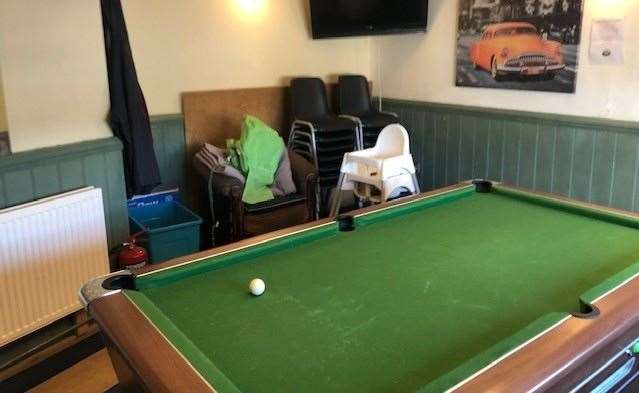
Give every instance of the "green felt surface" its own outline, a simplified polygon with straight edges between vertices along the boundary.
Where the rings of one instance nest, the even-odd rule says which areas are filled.
[[[175,334],[189,345],[177,345],[189,359],[209,359],[213,372],[203,372],[215,387],[215,376],[244,392],[407,392],[444,390],[579,307],[579,296],[625,269],[629,271],[639,256],[639,230],[589,215],[561,209],[500,193],[478,194],[462,190],[434,203],[422,203],[361,218],[356,232],[342,233],[324,229],[322,235],[296,243],[286,243],[248,259],[237,256],[214,269],[173,280],[165,278],[135,294],[134,300],[143,311],[150,307],[159,318],[150,318],[170,337]],[[256,299],[247,294],[248,281],[256,276],[265,279],[268,292]],[[179,268],[169,274],[180,275]]]

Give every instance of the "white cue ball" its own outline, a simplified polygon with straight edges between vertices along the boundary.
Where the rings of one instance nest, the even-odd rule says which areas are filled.
[[[265,284],[263,280],[259,279],[254,279],[250,281],[249,287],[250,293],[255,296],[259,296],[263,294],[265,290]]]

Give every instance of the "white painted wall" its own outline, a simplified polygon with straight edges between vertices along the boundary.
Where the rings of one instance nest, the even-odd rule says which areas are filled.
[[[185,91],[279,85],[287,83],[290,77],[300,75],[319,75],[329,80],[339,73],[352,72],[374,76],[376,90],[382,83],[384,96],[416,100],[630,120],[639,120],[639,46],[639,25],[631,22],[639,17],[639,2],[630,0],[587,0],[580,57],[581,61],[576,94],[507,91],[454,87],[455,39],[458,0],[430,0],[429,32],[425,34],[313,41],[309,36],[307,0],[191,0],[177,3],[173,0],[122,0],[141,83],[146,95],[151,114],[180,112],[180,94]],[[59,0],[54,7],[46,0],[1,0],[0,5],[0,57],[11,140],[14,152],[110,136],[110,131],[104,120],[108,109],[108,92],[99,3],[85,0]],[[626,63],[621,66],[590,65],[587,59],[590,25],[593,17],[611,17],[626,16]],[[247,10],[242,4],[261,4],[261,9]]]
[[[316,75],[331,80],[336,74],[347,72],[370,74],[370,38],[359,38],[315,41],[310,38],[307,13],[308,0],[122,0],[139,77],[151,114],[176,113],[181,111],[180,94],[187,91],[280,85],[287,84],[290,77],[301,75]],[[19,151],[110,136],[111,132],[105,121],[108,108],[108,90],[99,1],[75,0],[56,0],[54,6],[50,0],[0,0],[0,60],[2,64],[12,147],[14,151]]]
[[[360,38],[324,40],[311,40],[308,14],[308,0],[193,0],[177,2],[173,0],[122,0],[141,85],[145,92],[150,112],[155,114],[180,112],[180,93],[188,91],[285,85],[291,76],[316,75],[329,80],[339,73],[352,72],[370,74],[370,38]],[[257,4],[253,10],[250,4]]]
[[[388,97],[422,101],[497,108],[639,121],[639,23],[639,2],[634,0],[586,0],[580,55],[580,63],[576,94],[568,94],[455,87],[455,55],[458,0],[429,0],[429,30],[426,35],[410,35],[373,38],[371,64],[377,95],[381,84],[383,97]],[[610,18],[625,17],[625,65],[589,65],[588,52],[591,22],[593,18]]]
[[[2,80],[1,58],[0,60],[0,132],[8,130],[8,121],[6,111],[6,106],[4,96],[4,90]]]
[[[108,103],[108,91],[99,2],[82,0],[1,0],[0,5],[0,51],[6,104],[9,121],[12,150],[16,152],[42,147],[110,136],[111,132],[104,120],[107,113]]]

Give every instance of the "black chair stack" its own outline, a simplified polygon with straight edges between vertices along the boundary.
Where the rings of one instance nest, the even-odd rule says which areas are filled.
[[[358,138],[358,126],[356,122],[348,118],[338,116],[330,110],[325,86],[322,80],[318,78],[296,78],[291,81],[291,97],[293,120],[288,142],[289,148],[306,157],[315,164],[319,175],[319,200],[323,206],[330,195],[331,189],[335,187],[337,183],[344,154],[356,150],[359,145]]]
[[[338,96],[339,113],[349,118],[358,123],[360,144],[360,148],[369,148],[374,146],[382,129],[391,124],[398,123],[398,118],[396,114],[388,112],[382,112],[375,108],[372,104],[368,80],[364,76],[356,75],[343,75],[339,77]]]

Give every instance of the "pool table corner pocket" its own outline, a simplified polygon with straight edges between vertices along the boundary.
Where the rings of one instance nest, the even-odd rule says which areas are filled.
[[[571,315],[577,318],[584,319],[592,319],[596,318],[601,315],[600,309],[595,305],[591,303],[585,301],[581,298],[579,299],[580,307],[580,312],[571,313]]]
[[[472,183],[475,187],[477,193],[490,193],[492,190],[493,184],[491,181],[484,179],[477,179],[472,181]]]
[[[79,291],[79,297],[84,306],[87,307],[94,300],[101,297],[107,296],[114,293],[119,292],[124,289],[132,289],[135,287],[134,280],[135,278],[132,272],[126,270],[122,270],[95,278],[83,285]]]

